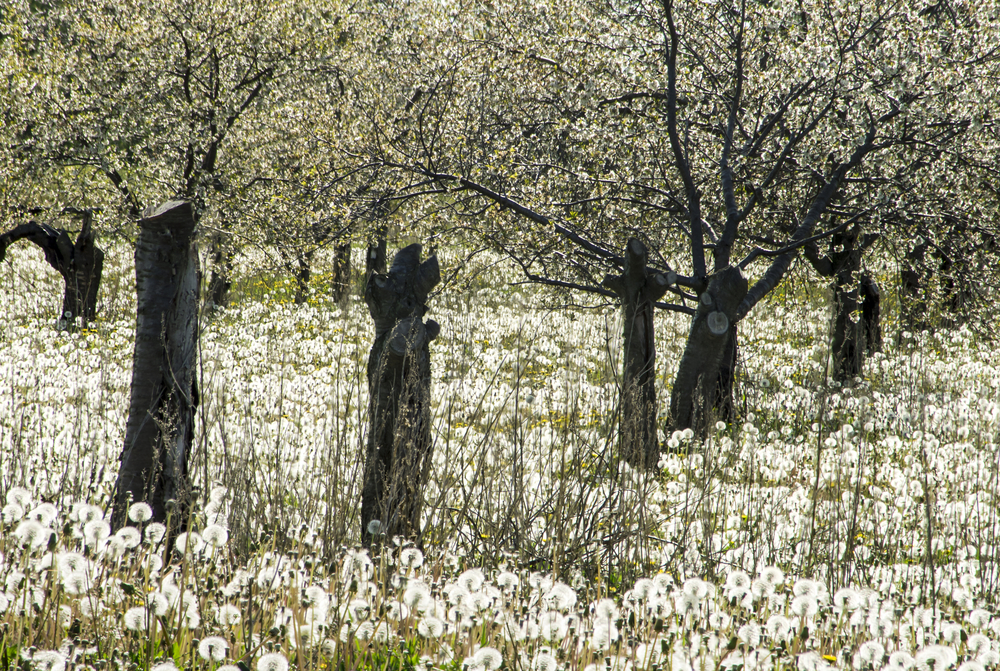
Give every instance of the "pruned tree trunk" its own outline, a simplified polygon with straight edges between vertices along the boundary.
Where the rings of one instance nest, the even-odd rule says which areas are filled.
[[[351,244],[348,242],[335,247],[332,289],[332,297],[334,301],[341,302],[347,297],[350,287],[351,261],[350,257],[351,253]]]
[[[124,445],[116,488],[112,524],[115,529],[125,525],[128,501],[145,501],[152,507],[154,521],[166,521],[169,500],[177,503],[170,525],[175,530],[186,524],[186,510],[189,497],[188,458],[193,441],[195,409],[198,401],[195,372],[198,331],[198,257],[195,236],[196,221],[190,203],[173,201],[166,203],[140,220],[135,255],[137,298],[137,318],[130,405]]]
[[[441,330],[434,320],[423,321],[428,293],[441,279],[436,255],[420,263],[421,245],[413,244],[397,252],[388,274],[372,273],[367,282],[365,298],[377,332],[368,360],[369,406],[369,430],[362,491],[361,528],[363,542],[367,546],[379,543],[382,537],[404,536],[419,540],[422,492],[429,470],[432,445],[430,427],[430,363],[429,344]]]
[[[632,238],[627,242],[623,273],[617,276],[609,275],[603,281],[604,286],[614,291],[620,297],[624,314],[623,349],[623,372],[620,396],[619,439],[619,455],[637,468],[655,468],[659,458],[659,444],[656,425],[658,408],[655,387],[654,303],[662,297],[671,281],[666,275],[647,268],[648,251],[640,240]]]
[[[103,268],[104,253],[96,244],[96,237],[92,227],[92,212],[86,210],[79,213],[83,214],[83,225],[75,243],[71,242],[68,231],[32,221],[18,226],[0,236],[0,261],[4,258],[8,246],[22,239],[27,239],[42,249],[46,260],[64,279],[64,295],[60,320],[62,324],[75,325],[78,318],[83,317],[83,326],[96,318],[96,304]]]
[[[710,276],[707,291],[701,294],[684,352],[679,365],[671,395],[670,408],[670,423],[674,429],[692,428],[698,435],[705,431],[711,408],[717,396],[717,388],[720,372],[729,352],[736,358],[731,346],[735,344],[734,326],[737,309],[747,294],[748,283],[737,266],[730,266]]]

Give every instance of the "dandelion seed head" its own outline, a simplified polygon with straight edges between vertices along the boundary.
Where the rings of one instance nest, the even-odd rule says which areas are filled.
[[[12,524],[22,519],[24,515],[24,509],[16,503],[7,503],[0,512],[0,516],[5,524]]]
[[[147,609],[143,606],[139,606],[128,609],[124,615],[124,624],[127,629],[134,631],[145,631],[147,627],[148,619]]]
[[[929,645],[918,651],[914,657],[916,667],[922,671],[943,671],[957,662],[958,656],[954,649],[949,646],[939,645]]]
[[[144,539],[147,544],[155,546],[161,543],[166,533],[166,526],[157,522],[153,522],[148,525],[144,531]]]
[[[135,502],[129,507],[128,514],[129,519],[133,522],[140,524],[150,521],[153,516],[153,512],[151,506],[144,502]]]
[[[19,523],[15,529],[14,534],[21,546],[30,551],[34,551],[40,549],[46,545],[52,532],[46,527],[36,520],[29,519]]]
[[[228,642],[224,638],[217,636],[209,636],[201,640],[198,647],[198,654],[203,660],[217,662],[225,660],[229,646]]]
[[[482,647],[473,655],[474,663],[482,668],[486,671],[494,671],[502,665],[503,661],[502,655],[496,648],[490,647]]]
[[[258,660],[256,667],[258,671],[287,671],[289,666],[287,658],[282,654],[278,652],[273,652],[262,655]]]
[[[886,669],[893,671],[907,671],[915,666],[915,661],[912,655],[905,651],[896,651],[890,654]]]
[[[981,629],[987,627],[991,620],[991,612],[981,608],[972,610],[968,616],[967,619],[969,623],[972,627]]]
[[[570,586],[560,582],[556,582],[546,594],[545,598],[550,601],[556,609],[565,612],[573,608],[577,602],[577,597],[576,593]]]
[[[760,573],[760,579],[771,585],[777,587],[784,583],[784,573],[778,567],[770,566],[762,569]]]
[[[88,545],[95,546],[100,544],[110,536],[111,532],[110,525],[102,519],[94,519],[84,524],[84,536]]]
[[[66,657],[60,651],[54,650],[46,650],[44,651],[37,651],[31,656],[30,663],[30,668],[34,671],[63,671],[66,667]]]
[[[728,628],[731,623],[732,619],[725,611],[719,610],[714,610],[708,617],[709,626],[714,629],[719,630]]]
[[[221,626],[230,627],[237,625],[241,620],[241,612],[234,604],[222,604],[216,613],[216,620]]]
[[[418,548],[412,547],[406,547],[400,553],[400,564],[405,567],[410,568],[419,568],[423,563],[423,553]]]
[[[29,490],[23,487],[18,486],[10,489],[7,493],[5,498],[6,504],[16,504],[23,508],[27,508],[31,502],[31,494]]]
[[[616,603],[610,599],[602,599],[592,605],[592,611],[596,619],[613,620],[617,619],[618,615],[618,609]]]
[[[807,594],[802,594],[794,598],[791,603],[791,610],[794,615],[801,617],[813,617],[818,613],[819,607],[818,601],[814,596]]]
[[[559,668],[558,661],[555,656],[548,652],[539,652],[533,659],[531,665],[532,671],[555,671]]]
[[[456,581],[464,589],[469,592],[474,592],[479,590],[482,586],[485,579],[485,575],[481,569],[474,568],[465,571],[459,575]]]
[[[201,538],[209,545],[215,548],[220,548],[224,546],[228,540],[228,530],[223,526],[219,524],[211,524],[201,531]]]
[[[445,622],[438,618],[432,616],[428,616],[421,619],[417,626],[417,630],[420,636],[427,638],[437,638],[443,635],[445,631]]]
[[[751,647],[756,648],[760,643],[762,631],[760,625],[754,622],[748,622],[740,627],[737,633],[738,639]]]

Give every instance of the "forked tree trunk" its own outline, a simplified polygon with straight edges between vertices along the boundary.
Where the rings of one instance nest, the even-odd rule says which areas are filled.
[[[619,406],[619,455],[637,468],[654,468],[660,455],[656,424],[658,409],[655,387],[654,303],[662,297],[671,281],[667,276],[647,268],[648,251],[640,240],[632,238],[627,242],[623,274],[616,276],[608,275],[602,283],[620,296],[624,314],[623,347],[623,371]]]
[[[833,305],[832,328],[830,345],[833,378],[841,383],[862,376],[867,355],[881,347],[880,298],[878,287],[870,277],[861,273],[862,256],[866,248],[875,240],[871,236],[860,236],[860,229],[854,229],[831,237],[827,253],[821,256],[814,245],[805,250],[806,257],[819,274],[832,280]]]
[[[92,215],[88,210],[84,215],[83,225],[75,243],[71,242],[67,231],[35,222],[21,224],[0,236],[0,261],[4,258],[8,246],[22,239],[27,239],[42,249],[46,260],[64,279],[64,295],[60,323],[74,326],[78,318],[83,317],[83,326],[96,318],[96,307],[103,267],[104,252],[95,245],[95,235],[91,225]]]
[[[167,503],[172,500],[178,503],[171,519],[171,527],[176,530],[186,524],[186,510],[189,497],[188,458],[193,441],[195,409],[198,401],[195,374],[196,351],[198,332],[198,253],[194,235],[196,224],[190,203],[173,201],[166,203],[140,220],[135,256],[137,296],[137,317],[130,405],[124,446],[116,488],[112,525],[117,529],[125,524],[128,501],[145,501],[152,507],[154,521],[166,521]]]
[[[362,489],[361,528],[363,542],[367,547],[396,535],[420,539],[420,517],[423,500],[422,490],[427,478],[431,459],[430,404],[430,365],[429,342],[439,334],[440,326],[432,320],[423,321],[428,293],[441,280],[436,255],[420,263],[421,245],[413,244],[397,252],[388,274],[372,273],[367,282],[365,297],[376,331],[368,362],[369,404],[369,430]]]
[[[698,434],[704,433],[716,397],[721,368],[729,351],[736,358],[731,346],[735,344],[734,324],[736,311],[748,290],[748,283],[737,266],[729,266],[711,276],[707,290],[701,296],[693,319],[686,346],[679,365],[671,395],[670,410],[670,423],[674,429],[692,428]]]

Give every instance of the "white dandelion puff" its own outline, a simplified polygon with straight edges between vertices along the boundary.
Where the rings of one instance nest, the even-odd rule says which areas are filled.
[[[425,638],[437,638],[444,634],[445,628],[445,623],[437,617],[429,616],[424,618],[418,623],[417,628],[418,634]]]
[[[110,525],[102,519],[94,519],[84,525],[84,537],[88,545],[94,546],[98,545],[107,539],[111,533]]]
[[[777,587],[784,583],[784,573],[778,567],[772,566],[761,569],[760,575],[760,579],[771,585]]]
[[[410,568],[419,568],[423,562],[423,553],[418,548],[412,547],[407,547],[402,550],[400,554],[400,564],[405,567]]]
[[[760,645],[761,635],[761,627],[756,622],[748,622],[740,627],[737,633],[738,639],[751,647],[755,648]]]
[[[23,487],[13,487],[7,492],[5,500],[7,504],[16,504],[25,509],[31,502],[31,494],[29,490]]]
[[[45,546],[49,539],[51,534],[51,530],[35,520],[27,520],[21,522],[15,529],[14,534],[17,538],[21,546],[32,551],[37,550]]]
[[[497,586],[502,590],[510,592],[519,585],[519,578],[515,573],[508,571],[499,573],[496,579]]]
[[[139,606],[128,609],[124,615],[124,624],[127,629],[134,631],[144,631],[147,629],[149,616],[146,607],[142,606]]]
[[[466,571],[459,575],[456,582],[463,587],[466,591],[473,592],[478,591],[482,586],[485,579],[485,576],[482,570],[478,568],[473,568]]]
[[[231,627],[240,623],[241,619],[241,612],[234,604],[222,604],[216,613],[216,621],[222,626],[227,627]]]
[[[891,671],[907,671],[915,666],[915,661],[912,655],[905,651],[896,651],[890,654],[887,666],[885,668]]]
[[[150,671],[178,671],[178,669],[173,661],[167,660],[168,661],[161,662],[152,666]]]
[[[531,665],[532,671],[557,671],[558,667],[559,667],[557,658],[553,655],[547,652],[538,652],[532,661]]]
[[[22,519],[24,515],[24,509],[16,503],[9,503],[4,506],[0,512],[0,516],[5,524],[11,524]]]
[[[166,533],[166,526],[157,522],[153,522],[147,526],[144,532],[144,539],[147,544],[155,546],[161,543]]]
[[[957,671],[985,671],[986,667],[981,661],[977,660],[967,660],[958,667]]]
[[[813,596],[808,594],[802,594],[794,598],[791,603],[791,609],[793,614],[800,617],[812,617],[817,614],[819,607],[817,599]]]
[[[198,647],[198,654],[203,660],[218,662],[224,660],[228,651],[229,645],[225,638],[217,636],[209,636],[201,640]]]
[[[131,549],[137,547],[141,542],[141,534],[135,527],[125,526],[120,529],[116,532],[115,536],[119,538],[125,549]]]
[[[545,598],[551,601],[554,607],[559,610],[564,612],[573,608],[577,602],[577,596],[575,591],[567,585],[560,582],[553,584],[550,590],[546,593]]]
[[[918,651],[914,657],[916,667],[922,671],[943,671],[957,662],[957,654],[954,649],[949,646],[939,645],[930,645]]]
[[[211,524],[201,531],[201,538],[209,545],[215,548],[220,548],[225,545],[228,540],[228,530],[223,526],[219,524]]]
[[[38,651],[33,654],[30,661],[32,671],[63,671],[66,667],[66,658],[60,651],[52,650]]]
[[[128,514],[129,519],[133,522],[140,524],[150,521],[153,516],[153,512],[151,506],[144,502],[136,502],[129,507]]]
[[[256,665],[257,671],[288,671],[289,664],[287,658],[282,654],[277,652],[273,652],[262,655],[258,660]]]
[[[858,669],[875,667],[873,668],[879,668],[885,653],[885,647],[877,641],[868,641],[861,644],[854,656],[853,661],[854,667]]]
[[[490,647],[483,647],[478,650],[473,657],[474,663],[487,671],[494,671],[500,667],[503,663],[503,658],[501,653],[496,648]]]

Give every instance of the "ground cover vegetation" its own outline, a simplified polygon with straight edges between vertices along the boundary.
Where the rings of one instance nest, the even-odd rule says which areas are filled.
[[[992,328],[997,282],[997,3],[623,3],[257,2],[85,3],[12,2],[0,9],[0,207],[0,310],[0,665],[4,668],[410,669],[995,668],[1000,660],[1000,447],[1000,366]],[[135,401],[149,246],[151,212],[181,217],[195,236],[183,245],[195,333],[183,376],[183,500],[122,502],[119,474]],[[373,451],[395,450],[401,434],[417,456],[401,482],[373,480]],[[401,402],[372,380],[399,378],[417,358],[420,374]],[[162,446],[176,442],[169,415],[154,416]],[[77,247],[103,251],[100,263],[69,253],[82,221]],[[373,505],[368,494],[382,486],[395,493]],[[388,270],[398,249],[411,260]]]

